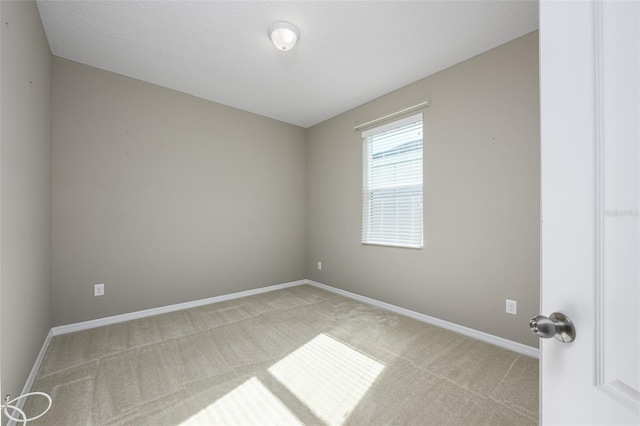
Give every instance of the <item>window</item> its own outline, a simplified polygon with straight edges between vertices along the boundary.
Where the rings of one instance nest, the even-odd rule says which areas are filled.
[[[362,132],[363,144],[363,204],[362,243],[415,248],[423,248],[423,119],[422,113]]]

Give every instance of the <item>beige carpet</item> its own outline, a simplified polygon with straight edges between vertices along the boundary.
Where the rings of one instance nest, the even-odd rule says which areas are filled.
[[[535,425],[538,421],[538,364],[537,360],[306,285],[55,337],[50,346],[32,389],[50,393],[54,402],[51,412],[32,424],[61,425],[298,425]],[[30,398],[24,408],[34,415],[43,407],[41,399]]]

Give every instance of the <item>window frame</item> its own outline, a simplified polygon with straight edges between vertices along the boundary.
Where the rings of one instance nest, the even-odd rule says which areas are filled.
[[[419,112],[394,120],[382,125],[365,130],[361,132],[363,154],[362,211],[361,244],[370,245],[419,249],[424,248],[424,113]],[[419,148],[412,148],[410,144],[418,144]],[[419,139],[414,139],[415,135],[419,135]],[[380,155],[376,158],[376,149]]]

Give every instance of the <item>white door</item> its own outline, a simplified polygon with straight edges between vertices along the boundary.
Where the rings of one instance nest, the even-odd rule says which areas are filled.
[[[553,338],[541,340],[541,424],[640,424],[640,286],[639,217],[640,179],[639,175],[640,153],[640,1],[542,1],[540,5],[540,46],[542,205],[542,255],[541,314],[547,316],[554,312],[562,312],[575,324],[576,338],[572,343],[563,343]]]

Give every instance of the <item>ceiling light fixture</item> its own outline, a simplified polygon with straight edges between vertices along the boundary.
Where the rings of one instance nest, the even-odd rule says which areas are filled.
[[[299,37],[299,31],[297,27],[292,24],[285,22],[278,22],[270,26],[269,34],[272,41],[279,50],[286,51],[291,50],[295,45]]]

